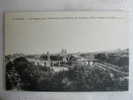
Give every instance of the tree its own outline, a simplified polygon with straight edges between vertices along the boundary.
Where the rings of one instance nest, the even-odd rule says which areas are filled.
[[[106,61],[107,59],[106,55],[104,53],[100,53],[96,55],[95,54],[95,58],[101,60],[102,61]]]
[[[36,84],[37,80],[36,81],[37,77],[34,75],[38,73],[34,73],[35,71],[33,70],[36,70],[34,65],[27,61],[25,57],[20,57],[18,58],[17,58],[13,61],[16,71],[19,75],[21,80],[21,88],[24,90],[34,90],[36,88]]]

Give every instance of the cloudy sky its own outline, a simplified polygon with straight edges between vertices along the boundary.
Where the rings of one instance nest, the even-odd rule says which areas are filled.
[[[126,12],[105,12],[99,11],[101,12],[96,12],[90,11],[92,12],[45,12],[47,13],[42,12],[22,13],[8,13],[6,17],[5,30],[5,54],[17,53],[36,54],[40,54],[44,52],[50,51],[52,53],[56,53],[60,51],[62,49],[67,49],[69,53],[70,52],[86,52],[93,51],[110,50],[119,49],[119,48],[123,49],[128,48],[128,20],[126,14]],[[71,18],[75,17],[73,18],[77,17],[81,19],[71,19]],[[64,19],[62,18],[65,18],[65,17],[70,19]],[[47,18],[54,18],[52,19],[45,19]],[[54,19],[57,18],[59,19]]]

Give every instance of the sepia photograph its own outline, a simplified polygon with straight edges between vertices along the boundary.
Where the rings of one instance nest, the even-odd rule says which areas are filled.
[[[13,91],[31,91],[70,92],[77,92],[110,91],[128,91],[129,77],[129,58],[128,35],[129,32],[128,27],[128,20],[126,12],[99,12],[93,11],[89,12],[85,11],[76,12],[12,12],[6,13],[5,18],[5,56],[4,62],[5,72],[5,86],[6,90]]]

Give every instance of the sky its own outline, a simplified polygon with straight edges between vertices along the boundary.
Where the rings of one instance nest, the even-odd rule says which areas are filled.
[[[52,53],[57,53],[61,51],[61,49],[67,49],[67,51],[71,53],[74,52],[85,52],[102,51],[120,49],[124,49],[128,48],[128,32],[129,34],[128,25],[128,20],[126,12],[105,12],[107,11],[100,12],[96,12],[92,11],[90,12],[34,12],[8,13],[6,14],[5,31],[5,54],[21,53],[28,54],[39,54],[44,53],[48,51]],[[79,19],[75,19],[75,17],[77,18]]]

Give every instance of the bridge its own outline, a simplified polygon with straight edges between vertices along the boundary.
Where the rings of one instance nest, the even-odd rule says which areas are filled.
[[[127,75],[130,73],[126,72],[121,71],[119,67],[115,65],[107,63],[101,62],[103,63],[99,62],[101,63],[97,62],[95,62],[95,66],[100,68],[104,70],[107,70],[115,72],[119,74],[120,75],[125,76],[129,76]]]

